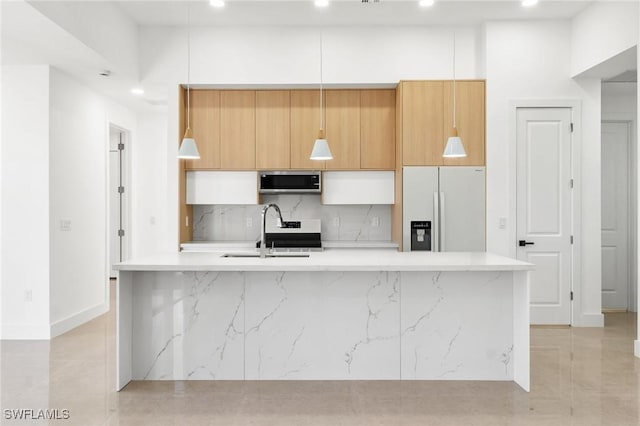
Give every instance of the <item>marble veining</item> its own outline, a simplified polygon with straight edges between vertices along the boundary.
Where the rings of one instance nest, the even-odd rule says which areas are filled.
[[[284,273],[247,273],[247,292],[246,379],[312,379],[331,378],[338,379],[363,377],[363,375],[381,375],[381,378],[399,376],[399,359],[380,370],[371,367],[370,363],[376,364],[376,360],[398,357],[399,329],[399,274],[386,272],[372,273],[309,273],[289,272]]]
[[[372,329],[373,322],[377,321],[380,313],[391,304],[397,304],[399,301],[398,297],[399,291],[399,274],[392,274],[393,278],[391,284],[391,290],[383,286],[389,282],[389,272],[377,274],[377,281],[368,289],[366,297],[366,302],[368,313],[366,321],[364,337],[353,345],[345,354],[345,361],[348,367],[348,373],[351,374],[351,366],[354,360],[355,353],[361,345],[367,345],[373,342],[394,339],[398,338],[398,333],[394,333],[390,335],[376,335]],[[373,298],[373,294],[379,289],[386,294],[386,300],[382,298]]]
[[[391,239],[391,208],[387,205],[322,205],[320,195],[306,194],[284,194],[280,195],[263,195],[263,203],[275,203],[279,205],[286,220],[321,219],[323,239],[334,241],[387,241]],[[194,241],[254,241],[258,239],[260,231],[260,214],[262,205],[194,205],[194,228],[193,237]],[[374,226],[373,217],[377,218],[377,226]],[[246,226],[249,220],[252,226]]]
[[[458,272],[438,272],[421,274],[402,271],[402,354],[402,379],[447,379],[468,380],[474,379],[491,380],[504,380],[513,378],[511,359],[513,344],[512,323],[503,320],[512,316],[512,289],[508,274],[491,272],[478,273],[479,285],[465,286],[465,274]]]
[[[134,311],[134,318],[138,317],[133,332],[133,344],[140,356],[133,362],[133,376],[152,380],[171,379],[243,379],[244,325],[244,274],[232,272],[194,272],[168,273],[142,273],[142,283],[134,288],[134,298],[140,301],[141,308]],[[151,305],[146,299],[154,301]]]
[[[133,272],[136,278],[133,294],[132,378],[147,380],[221,379],[232,380],[308,380],[381,379],[512,380],[514,375],[513,300],[513,272],[461,272],[327,271],[323,272],[291,271],[258,272],[210,271],[206,272]]]

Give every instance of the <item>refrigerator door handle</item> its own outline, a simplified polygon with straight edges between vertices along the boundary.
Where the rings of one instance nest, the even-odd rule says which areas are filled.
[[[440,199],[439,198],[440,216],[439,215],[440,222],[439,233],[440,239],[439,243],[440,247],[439,251],[443,252],[446,251],[446,233],[445,235],[446,227],[446,216],[445,199],[445,195],[444,191],[439,193]]]
[[[436,252],[440,251],[440,246],[439,242],[440,240],[439,229],[440,231],[439,222],[439,215],[438,213],[440,209],[439,202],[440,197],[438,192],[433,192],[433,213],[432,236],[432,251]]]

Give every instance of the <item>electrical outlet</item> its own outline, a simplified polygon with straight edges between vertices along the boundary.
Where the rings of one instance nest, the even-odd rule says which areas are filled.
[[[371,218],[371,227],[375,228],[379,227],[380,222],[379,217],[375,216]]]
[[[253,227],[253,222],[252,217],[246,217],[246,227],[249,228]]]
[[[507,219],[504,217],[500,217],[499,220],[499,229],[506,229]]]
[[[335,227],[339,227],[340,225],[340,218],[337,216],[333,218],[333,226]]]
[[[24,293],[25,301],[28,302],[32,302],[33,295],[32,294],[32,290],[28,289],[29,290],[25,290],[25,295]]]
[[[150,226],[151,225],[155,225],[156,223],[156,218],[155,216],[151,216],[149,219]]]

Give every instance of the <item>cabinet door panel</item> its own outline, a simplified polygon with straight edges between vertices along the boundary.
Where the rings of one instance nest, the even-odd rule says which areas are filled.
[[[310,169],[319,170],[325,168],[325,161],[309,160],[320,126],[320,99],[319,90],[293,90],[290,95],[291,113],[290,111],[291,169]]]
[[[413,81],[403,83],[402,105],[403,165],[443,165],[442,155],[444,148],[443,119],[443,81]]]
[[[396,120],[395,111],[396,95],[394,89],[388,90],[361,90],[361,138],[360,145],[361,169],[395,169],[395,132]]]
[[[220,118],[221,140],[220,153],[221,161],[220,168],[225,169],[255,169],[255,144],[256,140],[255,119],[255,91],[230,90],[221,92],[220,98],[221,108]]]
[[[189,170],[216,169],[220,167],[220,93],[216,90],[191,90],[190,95],[190,99],[191,127],[201,158],[197,160],[186,160],[185,168]],[[186,105],[187,97],[185,92],[185,114],[187,110]]]
[[[333,155],[333,160],[328,160],[326,165],[327,169],[360,169],[360,90],[331,90],[326,92],[326,134],[329,145]]]
[[[462,140],[467,156],[463,158],[452,158],[444,159],[444,165],[458,165],[481,166],[485,165],[485,81],[456,81],[456,122],[459,135]],[[445,139],[449,134],[452,127],[453,113],[453,81],[445,82],[444,91]]]
[[[256,91],[256,168],[261,169],[288,169],[290,165],[290,91]]]

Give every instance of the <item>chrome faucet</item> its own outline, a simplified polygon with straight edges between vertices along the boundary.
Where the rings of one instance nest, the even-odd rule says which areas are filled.
[[[272,203],[264,206],[262,210],[261,217],[261,230],[260,253],[260,258],[266,258],[266,215],[269,208],[273,207],[276,211],[278,215],[277,222],[277,226],[281,228],[284,226],[282,215],[279,206],[274,203]]]

